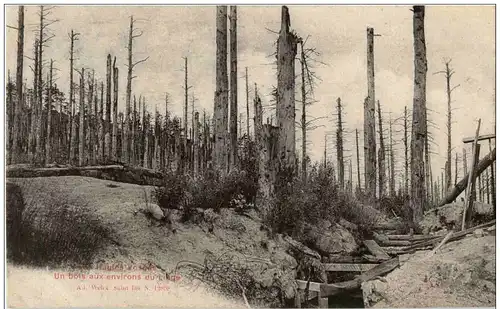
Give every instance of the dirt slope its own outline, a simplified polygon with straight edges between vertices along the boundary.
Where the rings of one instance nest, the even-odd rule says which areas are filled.
[[[174,221],[172,226],[159,225],[139,211],[146,208],[146,200],[151,201],[152,187],[142,186],[77,176],[29,178],[8,178],[20,186],[27,203],[35,203],[41,209],[52,207],[51,202],[55,199],[67,199],[70,195],[74,207],[85,207],[98,218],[100,223],[112,229],[112,239],[103,251],[96,256],[95,264],[111,264],[117,262],[128,264],[141,264],[150,263],[171,274],[178,262],[184,260],[202,263],[207,255],[220,256],[229,252],[239,263],[249,265],[262,287],[271,286],[274,279],[278,279],[287,297],[293,297],[293,287],[297,264],[294,258],[287,254],[283,242],[270,238],[267,231],[263,229],[258,219],[235,214],[231,209],[223,209],[218,215],[209,210],[198,214],[205,218],[201,224],[187,223],[180,223],[178,214],[173,214]],[[22,279],[23,274],[21,270],[12,276],[19,285],[30,284]]]
[[[362,287],[365,301],[369,301],[369,305],[375,307],[388,307],[392,308],[405,307],[489,307],[495,306],[495,236],[482,236],[478,232],[476,236],[470,236],[458,241],[445,244],[433,257],[427,257],[428,251],[422,251],[410,256],[402,257],[403,265],[385,277],[385,281],[377,280],[364,283]]]

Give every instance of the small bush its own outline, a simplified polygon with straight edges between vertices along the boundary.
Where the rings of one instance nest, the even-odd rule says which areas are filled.
[[[18,242],[9,244],[11,261],[18,264],[42,267],[48,266],[55,267],[62,267],[67,266],[83,268],[87,268],[91,266],[94,258],[110,235],[110,230],[102,226],[98,219],[92,216],[85,205],[78,201],[68,201],[59,197],[44,201],[43,205],[35,201],[27,201],[22,220],[18,228],[20,233]]]
[[[307,243],[308,239],[304,237],[304,229],[309,225],[316,225],[322,220],[326,220],[333,223],[337,222],[342,218],[357,225],[360,230],[365,231],[371,230],[374,224],[376,218],[368,215],[363,206],[352,194],[341,190],[334,181],[334,170],[332,166],[316,166],[312,168],[306,183],[296,177],[289,171],[282,172],[278,175],[275,198],[270,209],[266,214],[265,218],[266,224],[270,226],[274,232],[287,234],[302,242]]]

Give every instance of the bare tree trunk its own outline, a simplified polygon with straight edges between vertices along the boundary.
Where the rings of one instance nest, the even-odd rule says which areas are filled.
[[[409,178],[408,179],[409,171],[408,150],[408,121],[407,108],[405,105],[404,114],[404,144],[405,154],[404,171],[404,175],[405,179],[404,182],[405,189],[404,191],[406,196],[409,192],[408,188]],[[431,185],[432,187],[432,182]]]
[[[36,135],[36,149],[35,153],[36,161],[39,162],[42,160],[42,139],[43,135],[42,128],[43,102],[43,83],[42,79],[43,69],[43,55],[44,37],[44,33],[43,29],[45,28],[44,18],[45,16],[44,11],[44,7],[40,5],[40,18],[39,31],[38,66],[38,99],[39,113],[37,118]]]
[[[306,161],[307,155],[307,141],[306,118],[306,96],[305,79],[305,75],[306,73],[305,66],[304,43],[301,39],[300,43],[301,47],[301,84],[302,106],[301,124],[302,136],[302,178],[303,182],[307,182],[307,159]]]
[[[357,169],[357,173],[358,189],[361,190],[361,180],[360,163],[359,146],[359,142],[358,129],[356,129],[356,149]]]
[[[395,187],[395,170],[394,151],[393,147],[392,126],[392,118],[390,118],[389,125],[389,146],[390,166],[390,195],[393,196],[396,194]]]
[[[159,119],[159,114],[157,108],[155,108],[155,120],[154,139],[154,150],[153,154],[154,158],[153,165],[153,169],[157,170],[159,167],[159,146],[160,148],[159,141],[160,128]]]
[[[38,71],[39,67],[38,62],[39,51],[38,53],[39,43],[38,39],[35,39],[34,48],[34,69],[33,92],[33,96],[31,102],[31,128],[29,132],[28,149],[28,154],[30,162],[33,163],[35,158],[34,147],[36,136],[36,127],[39,116],[38,107]]]
[[[145,141],[144,156],[143,167],[145,168],[149,168],[149,159],[148,161],[149,155],[149,126],[144,129],[146,130],[145,137]]]
[[[195,176],[199,175],[199,113],[195,112],[194,133],[193,139],[194,157],[194,174]]]
[[[99,125],[99,130],[98,134],[99,144],[98,151],[99,155],[98,155],[100,164],[101,163],[103,163],[104,159],[105,140],[104,139],[104,123],[103,119],[104,113],[104,85],[102,81],[101,84],[101,90],[100,99],[99,114],[98,119]]]
[[[137,163],[137,153],[136,148],[137,146],[135,142],[137,137],[137,106],[136,97],[134,96],[133,108],[132,121],[132,132],[131,137],[132,135],[131,142],[131,163],[134,167]]]
[[[227,6],[217,6],[216,27],[216,80],[215,103],[214,108],[215,128],[214,135],[215,133],[214,163],[216,170],[218,170],[222,173],[226,173],[227,169],[227,153],[226,140],[227,136],[228,100],[228,88],[227,65]]]
[[[373,28],[367,28],[367,66],[368,88],[368,95],[365,100],[364,111],[364,145],[365,167],[365,186],[368,196],[373,200],[375,200],[376,194],[376,164],[377,160],[376,155],[376,147],[375,110],[375,85],[374,62],[374,32]]]
[[[52,88],[53,66],[53,61],[51,58],[50,62],[49,81],[47,96],[47,131],[45,142],[45,164],[49,164],[51,161],[51,148],[52,136],[51,131],[52,121],[52,117],[51,113],[52,109]]]
[[[18,9],[18,26],[17,55],[16,78],[16,82],[17,102],[15,106],[13,124],[13,138],[12,153],[11,157],[13,163],[17,163],[20,162],[20,158],[22,147],[20,147],[22,140],[20,139],[21,127],[21,120],[23,96],[23,69],[24,47],[24,7],[22,4]]]
[[[344,181],[345,181],[344,172],[344,168],[343,145],[343,139],[342,132],[343,134],[342,119],[342,111],[341,100],[339,97],[337,100],[337,112],[338,112],[337,116],[338,120],[337,137],[337,157],[338,175],[339,183],[341,188],[345,188]]]
[[[415,59],[413,117],[413,121],[411,147],[411,204],[413,212],[413,220],[416,225],[422,218],[426,195],[425,192],[425,176],[423,154],[426,135],[426,82],[427,64],[424,26],[425,10],[425,6],[413,6],[413,13],[414,49]]]
[[[463,168],[464,178],[465,176],[468,172],[467,171],[467,157],[466,150],[467,149],[463,148],[463,155],[462,160],[463,164]]]
[[[74,43],[78,38],[79,33],[75,33],[72,29],[70,39],[71,39],[70,48],[70,92],[69,97],[71,114],[70,121],[71,128],[70,132],[69,141],[70,147],[69,151],[70,155],[69,163],[74,165],[76,158],[76,146],[77,148],[76,141],[77,136],[76,127],[76,103],[74,99],[74,81],[73,77],[74,63]]]
[[[260,134],[260,130],[262,125],[262,109],[261,100],[257,92],[257,84],[255,84],[255,88],[254,107],[254,130],[255,140],[258,141],[258,135]]]
[[[249,122],[250,118],[249,113],[249,98],[248,79],[248,67],[246,67],[245,70],[246,91],[246,116],[247,134],[248,138],[250,138],[250,134],[249,130],[250,127]]]
[[[79,101],[80,99],[79,114],[79,166],[83,166],[84,164],[84,144],[85,146],[84,130],[85,126],[84,125],[85,114],[84,99],[85,90],[84,79],[84,69],[83,67],[81,71],[80,82],[80,96]]]
[[[12,156],[11,151],[11,137],[12,133],[13,105],[15,104],[13,101],[13,84],[11,79],[10,70],[8,70],[7,92],[6,105],[6,121],[5,125],[6,131],[6,158],[7,164],[9,164]]]
[[[297,52],[297,47],[298,39],[295,34],[290,31],[290,17],[288,7],[282,5],[281,18],[281,27],[277,44],[277,66],[278,70],[277,87],[277,126],[279,127],[278,148],[278,159],[280,169],[285,169],[295,172],[296,157],[295,150],[295,59]]]
[[[165,98],[165,166],[167,170],[170,170],[170,149],[171,151],[170,142],[170,136],[169,117],[169,113],[168,108],[169,98],[168,93],[166,93]]]
[[[379,182],[379,198],[385,197],[386,193],[386,180],[385,157],[385,148],[383,134],[382,119],[381,112],[380,103],[381,102],[377,101],[378,110],[379,126],[379,137],[380,143],[378,155],[378,160]]]
[[[456,153],[455,160],[455,178],[454,183],[456,186],[458,179],[458,153]]]
[[[238,163],[237,161],[238,157],[237,152],[238,147],[237,124],[238,109],[237,98],[237,25],[237,10],[236,6],[230,6],[230,17],[229,15],[230,23],[230,150],[230,168],[235,169]]]
[[[88,143],[87,147],[88,149],[88,153],[89,159],[88,164],[93,164],[95,160],[94,144],[97,142],[94,139],[94,135],[95,127],[93,124],[93,113],[95,117],[96,113],[97,114],[96,110],[92,111],[94,96],[93,98],[94,93],[95,75],[94,69],[92,73],[92,79],[89,73],[89,79],[88,83],[89,87],[88,104],[89,111],[87,123],[88,131],[87,129]]]
[[[490,183],[491,197],[491,201],[492,205],[496,205],[496,201],[495,182],[495,176],[494,165],[491,165],[490,170]],[[491,138],[489,141],[489,148],[490,154],[492,151]],[[494,211],[495,216],[496,214],[496,207],[493,207]]]
[[[118,137],[118,125],[117,121],[118,105],[118,86],[119,70],[116,66],[116,57],[114,57],[113,66],[113,118],[112,141],[112,157],[114,161],[118,161],[118,147],[117,143]]]

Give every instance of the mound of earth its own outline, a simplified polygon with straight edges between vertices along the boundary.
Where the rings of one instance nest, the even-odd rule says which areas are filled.
[[[461,240],[445,244],[436,254],[429,256],[429,251],[421,251],[410,256],[401,256],[402,266],[379,280],[368,281],[362,284],[365,307],[395,308],[404,307],[408,308],[415,307],[491,307],[495,305],[495,236],[486,236],[482,237],[483,233],[475,233]]]
[[[247,290],[245,294],[254,296],[255,304],[276,307],[293,300],[296,288],[295,277],[311,266],[317,270],[317,276],[314,280],[319,281],[324,275],[320,268],[320,255],[315,252],[285,236],[271,234],[254,211],[242,215],[233,209],[223,209],[217,213],[212,210],[195,209],[190,215],[190,219],[186,221],[181,210],[167,210],[168,224],[164,224],[147,215],[154,193],[154,187],[137,185],[79,176],[62,176],[56,177],[22,178],[9,178],[10,182],[17,184],[21,189],[26,205],[37,207],[39,216],[46,214],[44,210],[56,207],[53,201],[58,201],[57,205],[63,205],[66,200],[72,209],[84,209],[93,214],[99,224],[111,228],[111,236],[105,248],[96,254],[93,262],[94,266],[118,263],[131,264],[151,264],[164,273],[189,273],[181,260],[206,268],[208,264],[220,268],[222,273],[228,273],[236,269],[243,270],[246,280],[252,282],[252,291]],[[18,280],[16,289],[29,288],[29,281]],[[243,303],[242,290],[233,286],[238,302]],[[350,239],[347,231],[343,231],[344,239]],[[121,306],[110,302],[109,306]],[[50,293],[39,293],[48,297]],[[15,296],[10,293],[9,298]]]
[[[438,208],[430,210],[426,212],[423,219],[419,224],[424,234],[426,234],[444,229],[455,229],[461,227],[464,204],[463,203],[455,203],[447,204]],[[478,202],[477,201],[473,203],[474,211],[474,217],[482,219],[483,222],[488,220],[483,218],[494,218],[493,211],[493,206],[489,204]]]

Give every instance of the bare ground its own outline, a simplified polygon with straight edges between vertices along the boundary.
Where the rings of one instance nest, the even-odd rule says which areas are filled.
[[[172,273],[178,262],[185,260],[202,263],[208,254],[219,256],[229,252],[240,261],[260,264],[255,268],[262,271],[262,286],[268,285],[275,274],[283,275],[283,260],[291,260],[283,251],[277,250],[266,231],[262,229],[258,219],[234,214],[233,210],[223,209],[220,214],[211,213],[213,225],[211,230],[206,224],[180,223],[177,217],[172,226],[161,225],[145,216],[140,210],[146,208],[146,200],[151,201],[153,187],[129,184],[77,176],[64,177],[22,178],[9,178],[21,187],[27,204],[36,203],[42,209],[52,206],[50,201],[54,199],[65,199],[69,196],[79,201],[72,207],[85,207],[98,218],[102,225],[111,227],[113,236],[106,248],[97,254],[94,265],[121,262],[128,265],[151,263],[165,272]],[[8,293],[9,305],[28,303],[18,291],[29,290],[35,281],[37,293],[36,306],[55,305],[51,303],[52,291],[55,287],[59,289],[71,289],[67,286],[55,286],[49,277],[53,270],[43,276],[45,281],[27,280],[31,271],[9,266]],[[140,306],[169,305],[160,299],[152,300],[146,297],[125,304]],[[132,295],[123,298],[118,296],[106,300],[109,306],[124,306],[123,300]],[[57,301],[76,301],[78,295],[65,290],[69,294],[66,298],[61,296]],[[187,305],[196,304],[195,299],[191,299],[188,292],[180,304]],[[82,306],[95,306],[94,299],[82,299]],[[210,305],[202,301],[204,297],[200,295],[201,306],[206,307]],[[283,280],[294,280],[293,273]],[[241,304],[243,299],[239,293],[237,303]],[[70,306],[78,306],[73,302]],[[216,302],[222,300],[217,297]]]
[[[487,236],[481,237],[469,236],[459,241],[447,243],[434,256],[428,256],[430,251],[420,251],[411,256],[403,257],[403,260],[408,259],[402,266],[386,276],[386,282],[378,280],[368,282],[363,284],[364,295],[370,299],[370,305],[374,307],[389,307],[393,308],[410,307],[490,307],[495,306],[495,236]]]

